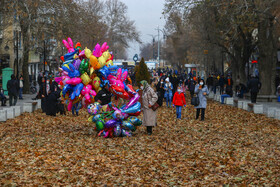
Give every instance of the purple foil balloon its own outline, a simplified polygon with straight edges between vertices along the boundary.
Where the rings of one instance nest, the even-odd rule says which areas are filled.
[[[116,126],[117,122],[115,119],[112,119],[108,121],[105,123],[105,128],[114,128]]]
[[[134,97],[131,98],[131,99],[124,109],[126,110],[127,109],[132,106],[137,102],[138,102],[138,101],[140,97],[140,96],[137,92],[134,96]]]
[[[75,68],[75,69],[79,69],[81,62],[81,60],[79,59],[77,60],[75,60],[73,64]]]

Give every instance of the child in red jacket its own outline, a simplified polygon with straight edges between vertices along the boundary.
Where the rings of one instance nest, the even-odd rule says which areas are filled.
[[[177,90],[174,95],[173,100],[173,107],[175,104],[176,108],[176,111],[177,119],[181,119],[181,114],[182,106],[186,106],[186,102],[184,94],[182,91],[181,87],[178,87]]]

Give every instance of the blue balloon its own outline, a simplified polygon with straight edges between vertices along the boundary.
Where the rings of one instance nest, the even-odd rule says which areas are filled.
[[[80,72],[77,70],[75,68],[73,64],[70,63],[68,64],[69,68],[65,66],[62,66],[62,69],[67,72],[68,72],[68,76],[72,78],[75,77],[79,77],[80,76]]]
[[[77,48],[74,52],[68,53],[64,55],[64,61],[67,61],[73,59],[74,55],[78,53],[79,51]]]
[[[121,109],[122,112],[124,113],[128,113],[128,114],[132,113],[136,113],[136,112],[140,111],[141,107],[141,103],[140,102],[136,102],[136,103],[127,109],[123,110],[125,109]]]
[[[115,71],[119,68],[118,67],[117,65],[114,65],[110,66],[107,68],[111,71]]]
[[[73,60],[69,60],[65,61],[62,65],[64,65],[69,64],[73,62]]]
[[[123,129],[129,130],[133,132],[136,131],[136,128],[131,122],[127,121],[123,121],[122,126],[125,128]]]
[[[74,100],[76,96],[77,97],[80,95],[81,91],[83,88],[83,83],[80,83],[74,87],[73,92],[71,95],[71,100]]]
[[[138,118],[134,116],[131,116],[126,120],[130,122],[135,126],[140,126],[142,123],[142,121]]]
[[[99,71],[104,78],[107,79],[107,77],[110,73],[110,71],[107,66],[103,66]]]
[[[72,92],[74,87],[71,85],[70,84],[67,84],[63,87],[62,94],[64,98],[66,94],[69,90],[71,94]]]

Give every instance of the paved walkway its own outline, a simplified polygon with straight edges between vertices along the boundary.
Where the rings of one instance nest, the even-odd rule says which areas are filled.
[[[22,104],[27,102],[31,102],[33,101],[32,98],[35,98],[37,94],[23,94],[23,100],[19,100],[18,98],[16,105],[17,106],[23,105]],[[9,104],[9,100],[7,100],[6,103],[7,106],[1,106],[0,104],[0,109],[2,108],[6,108],[10,107]]]

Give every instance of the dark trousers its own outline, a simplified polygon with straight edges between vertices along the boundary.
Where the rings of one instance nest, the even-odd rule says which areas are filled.
[[[13,95],[9,95],[9,102],[10,106],[15,106],[17,102],[17,96]]]
[[[153,134],[152,133],[152,128],[154,127],[150,126],[147,126],[147,133]]]
[[[191,90],[190,93],[192,99],[194,95],[194,90]]]
[[[256,103],[257,98],[257,94],[259,93],[255,92],[251,92],[251,101],[252,103]]]
[[[197,108],[196,115],[196,119],[198,119],[200,114],[200,110],[201,112],[201,120],[204,120],[205,112],[205,108]]]

